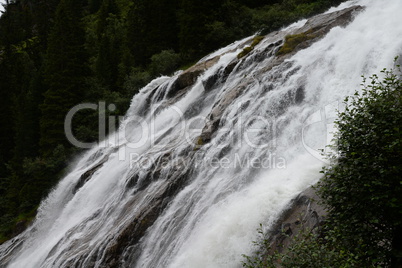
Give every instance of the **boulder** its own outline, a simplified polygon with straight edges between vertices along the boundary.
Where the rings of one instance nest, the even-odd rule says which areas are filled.
[[[270,248],[268,253],[281,252],[285,251],[291,242],[293,237],[300,233],[303,230],[312,231],[316,233],[320,231],[325,219],[327,212],[323,206],[318,203],[319,199],[313,188],[308,188],[291,201],[288,207],[283,211],[278,219],[267,233]]]
[[[204,71],[212,66],[216,63],[217,63],[221,56],[217,56],[202,62],[198,63],[181,73],[173,84],[169,92],[168,93],[168,97],[173,97],[178,92],[183,89],[187,88],[191,86],[195,83],[197,79]]]

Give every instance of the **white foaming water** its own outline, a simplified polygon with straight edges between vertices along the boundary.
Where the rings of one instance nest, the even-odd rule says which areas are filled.
[[[107,148],[97,147],[87,152],[41,205],[36,220],[28,230],[0,247],[0,267],[106,267],[113,264],[113,258],[121,257],[118,261],[119,267],[209,267],[241,267],[242,254],[252,254],[252,241],[256,239],[258,226],[262,222],[267,229],[291,199],[319,179],[319,172],[324,163],[320,160],[316,149],[323,148],[329,140],[334,108],[338,108],[344,97],[351,94],[360,87],[362,74],[378,73],[384,67],[391,67],[393,57],[402,53],[402,27],[399,20],[402,4],[400,0],[348,1],[330,12],[357,4],[366,6],[347,27],[333,29],[322,39],[270,70],[264,70],[274,58],[264,52],[276,39],[265,39],[225,77],[223,69],[236,58],[243,40],[233,44],[205,58],[209,59],[221,55],[219,61],[206,71],[181,97],[170,97],[176,77],[161,77],[152,82],[134,97],[126,118],[118,132],[107,139]],[[194,148],[206,119],[212,120],[209,114],[220,105],[224,108],[218,123],[219,127],[209,143]],[[305,20],[291,26],[288,30],[304,26]]]

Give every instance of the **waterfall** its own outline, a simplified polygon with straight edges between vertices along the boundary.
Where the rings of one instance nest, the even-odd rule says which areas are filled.
[[[393,67],[393,58],[402,53],[402,26],[400,22],[401,0],[356,0],[347,2],[318,16],[318,21],[326,18],[332,23],[330,16],[359,5],[365,7],[349,13],[353,18],[344,25],[334,25],[320,37],[313,40],[283,56],[276,56],[286,35],[303,32],[315,22],[310,20],[302,20],[282,30],[268,35],[245,56],[239,59],[238,54],[253,41],[253,37],[240,40],[205,57],[191,70],[177,73],[171,77],[159,77],[142,89],[133,99],[130,107],[118,130],[82,156],[41,204],[35,221],[25,232],[0,246],[0,267],[180,267],[203,268],[241,267],[242,254],[252,254],[252,241],[257,239],[257,229],[261,222],[266,229],[271,225],[293,197],[319,180],[321,167],[326,164],[318,152],[331,141],[332,122],[345,97],[360,88],[361,75],[378,74],[383,67]]]

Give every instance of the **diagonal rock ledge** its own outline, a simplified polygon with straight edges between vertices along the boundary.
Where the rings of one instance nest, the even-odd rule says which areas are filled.
[[[230,68],[229,72],[237,69],[242,68],[242,64],[249,57],[253,57],[253,59],[261,59],[272,56],[272,59],[266,67],[260,73],[264,73],[269,71],[278,65],[285,64],[285,60],[289,58],[301,50],[308,47],[313,43],[324,37],[331,29],[338,26],[343,27],[350,23],[353,19],[356,13],[361,11],[365,8],[357,5],[342,10],[330,13],[317,15],[311,18],[300,28],[294,30],[289,34],[294,35],[308,33],[311,37],[302,41],[290,52],[281,55],[277,55],[279,50],[283,47],[287,34],[282,31],[270,33],[263,38],[271,42],[266,49],[261,51],[255,50],[244,56],[241,60],[236,59],[229,63]],[[242,93],[245,87],[253,78],[247,79],[237,87],[227,91],[218,104],[213,107],[210,113],[200,136],[198,143],[204,144],[209,142],[215,135],[220,123],[222,115],[226,111],[228,106]],[[191,73],[191,68],[187,71]],[[248,42],[252,42],[251,38]],[[195,68],[197,71],[199,68]]]

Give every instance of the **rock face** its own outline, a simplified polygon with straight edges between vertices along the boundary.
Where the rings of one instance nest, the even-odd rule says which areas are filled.
[[[188,176],[187,170],[183,172],[180,166],[169,175],[171,179],[162,185],[159,190],[158,195],[156,195],[148,207],[144,207],[137,215],[139,215],[126,224],[125,228],[115,236],[112,243],[110,243],[105,253],[106,258],[102,267],[106,267],[110,268],[115,267],[121,267],[121,259],[124,254],[127,247],[137,247],[137,244],[148,228],[153,224],[172,198],[181,188]],[[136,207],[137,201],[135,198],[134,200],[126,205],[126,210],[132,210]],[[137,195],[138,199],[146,198],[145,191],[143,190],[144,195],[140,194]],[[136,263],[133,258],[129,263]]]
[[[220,56],[217,56],[213,58],[197,64],[184,71],[184,72],[179,75],[168,94],[169,97],[173,97],[175,95],[181,90],[185,89],[193,85],[196,81],[199,75],[201,75],[205,70],[209,68],[213,65],[219,60]]]
[[[260,72],[262,73],[267,72],[279,65],[296,53],[302,49],[306,48],[326,35],[333,27],[344,27],[353,20],[355,14],[364,8],[361,6],[353,6],[342,10],[330,13],[317,15],[309,19],[303,27],[294,30],[290,35],[308,36],[305,38],[300,39],[290,52],[283,53],[278,53],[282,47],[286,45],[287,32],[281,31],[273,32],[261,38],[265,42],[271,42],[265,50],[258,50],[258,43],[252,51],[246,54],[240,59],[236,59],[229,63],[226,68],[222,70],[221,83],[225,82],[225,78],[234,70],[238,70],[244,68],[244,62],[248,60],[260,61],[268,57],[274,56],[269,65]],[[200,136],[199,141],[203,144],[208,143],[213,137],[219,125],[222,116],[227,107],[242,93],[248,82],[250,83],[255,79],[251,76],[247,82],[247,78],[242,85],[237,85],[237,87],[227,91],[218,104],[214,106],[210,113]],[[181,97],[196,81],[199,76],[216,63],[217,63],[221,56],[214,57],[200,62],[181,73],[176,80],[167,95],[171,98],[176,99]],[[217,83],[218,77],[213,76],[203,81],[205,90],[209,90]],[[303,89],[301,87],[296,98],[296,102],[301,102],[304,96]],[[252,45],[253,37],[238,46]],[[290,63],[288,68],[292,67]]]
[[[313,188],[308,188],[291,201],[289,205],[269,231],[267,235],[269,240],[270,250],[269,254],[276,251],[280,253],[286,250],[291,242],[293,237],[299,233],[303,229],[315,232],[319,232],[324,222],[327,213],[323,207],[318,203],[319,199]],[[364,7],[358,6],[353,6],[349,8],[331,13],[317,15],[308,20],[304,26],[292,32],[291,35],[300,35],[305,34],[311,37],[305,38],[298,44],[294,48],[291,52],[275,57],[263,72],[270,70],[292,56],[300,50],[308,47],[326,34],[333,28],[338,26],[343,27],[352,21],[356,12],[362,11]],[[272,40],[272,44],[270,54],[278,52],[284,44],[286,37],[280,32],[275,32],[265,37]],[[304,96],[304,91],[302,87],[297,90],[296,99],[296,103],[301,101]],[[214,124],[211,126],[206,123],[205,132],[209,137],[214,130]],[[215,121],[219,119],[219,113],[211,113]],[[225,110],[222,106],[220,110]],[[280,38],[284,41],[277,40]],[[220,103],[224,103],[223,99]]]
[[[325,220],[325,217],[327,213],[323,207],[317,203],[319,199],[312,188],[308,188],[308,189],[299,194],[296,198],[291,201],[288,208],[282,214],[273,226],[268,233],[270,248],[270,254],[276,251],[280,253],[284,251],[289,245],[293,237],[299,233],[302,229],[315,232],[319,232]]]
[[[96,171],[99,170],[108,159],[107,157],[102,160],[99,163],[89,170],[82,174],[78,182],[75,186],[73,190],[73,194],[75,194],[84,184],[88,182]]]
[[[234,60],[223,69],[219,77],[210,77],[203,81],[205,90],[211,90],[215,84],[224,83],[231,72],[245,67],[244,62],[248,60],[258,61],[273,56],[272,63],[262,71],[265,72],[284,62],[287,58],[321,38],[333,27],[345,25],[352,20],[354,12],[361,10],[361,6],[355,6],[344,10],[328,14],[324,14],[313,17],[301,28],[293,32],[296,34],[308,31],[315,37],[300,43],[292,52],[285,55],[275,56],[276,52],[282,47],[285,37],[285,32],[274,32],[264,37],[265,41],[271,43],[266,50],[258,50],[258,46],[243,58]],[[185,172],[172,173],[170,181],[161,187],[159,196],[133,220],[116,237],[106,253],[106,267],[118,267],[121,262],[120,258],[129,244],[135,246],[147,230],[155,221],[170,199],[178,190],[189,175]],[[308,189],[292,201],[289,209],[285,211],[271,231],[272,249],[281,249],[280,245],[288,245],[290,241],[289,237],[283,235],[283,230],[290,237],[300,231],[301,226],[314,230],[322,224],[326,212],[317,203],[312,200],[316,198],[313,189]],[[211,110],[201,134],[199,143],[203,144],[209,142],[219,127],[220,120],[229,105],[247,88],[247,84],[254,82],[254,77],[248,77],[243,83],[228,91]],[[179,75],[167,94],[171,100],[181,98],[205,70],[217,63],[221,56],[216,56],[193,66]],[[299,88],[296,102],[303,98],[303,88]],[[251,38],[241,45],[249,45],[254,40]],[[156,180],[158,172],[155,172],[149,180]],[[153,170],[159,170],[156,165]],[[288,68],[293,67],[290,62]],[[139,178],[132,178],[136,182]],[[187,159],[192,159],[189,155]]]
[[[294,34],[297,34],[311,30],[318,36],[322,36],[327,33],[333,28],[338,26],[343,27],[352,21],[356,12],[359,12],[363,10],[363,6],[353,6],[342,10],[330,13],[317,15],[308,20],[304,26],[296,30]]]
[[[345,26],[353,20],[355,14],[364,8],[360,6],[353,6],[349,8],[331,13],[318,15],[311,18],[306,22],[304,26],[293,31],[289,35],[308,35],[308,38],[301,39],[297,45],[290,52],[279,55],[278,51],[285,45],[287,34],[282,31],[271,33],[265,36],[262,42],[266,43],[270,43],[265,50],[258,50],[258,46],[240,60],[236,59],[229,64],[227,68],[226,73],[243,68],[247,60],[260,61],[268,57],[273,57],[269,64],[259,72],[264,74],[277,66],[284,63],[284,61],[302,49],[309,47],[312,43],[317,41],[323,37],[333,28],[338,26],[342,27]],[[248,83],[252,83],[255,77],[250,77],[244,80],[243,84],[237,86],[231,90],[229,90],[222,97],[219,103],[215,105],[208,116],[208,120],[203,129],[200,138],[203,144],[209,142],[214,135],[219,126],[220,121],[223,114],[226,109],[242,92]],[[305,94],[302,87],[297,90],[296,103],[301,102]],[[190,75],[192,68],[191,68],[183,74],[190,73],[183,77],[194,76]],[[178,77],[179,79],[188,82],[191,80]],[[253,39],[249,39],[247,45],[251,44]],[[289,61],[288,68],[293,67]],[[194,70],[200,70],[200,67],[195,67]],[[272,82],[275,82],[275,77],[272,77]],[[214,60],[216,57],[210,60]]]

